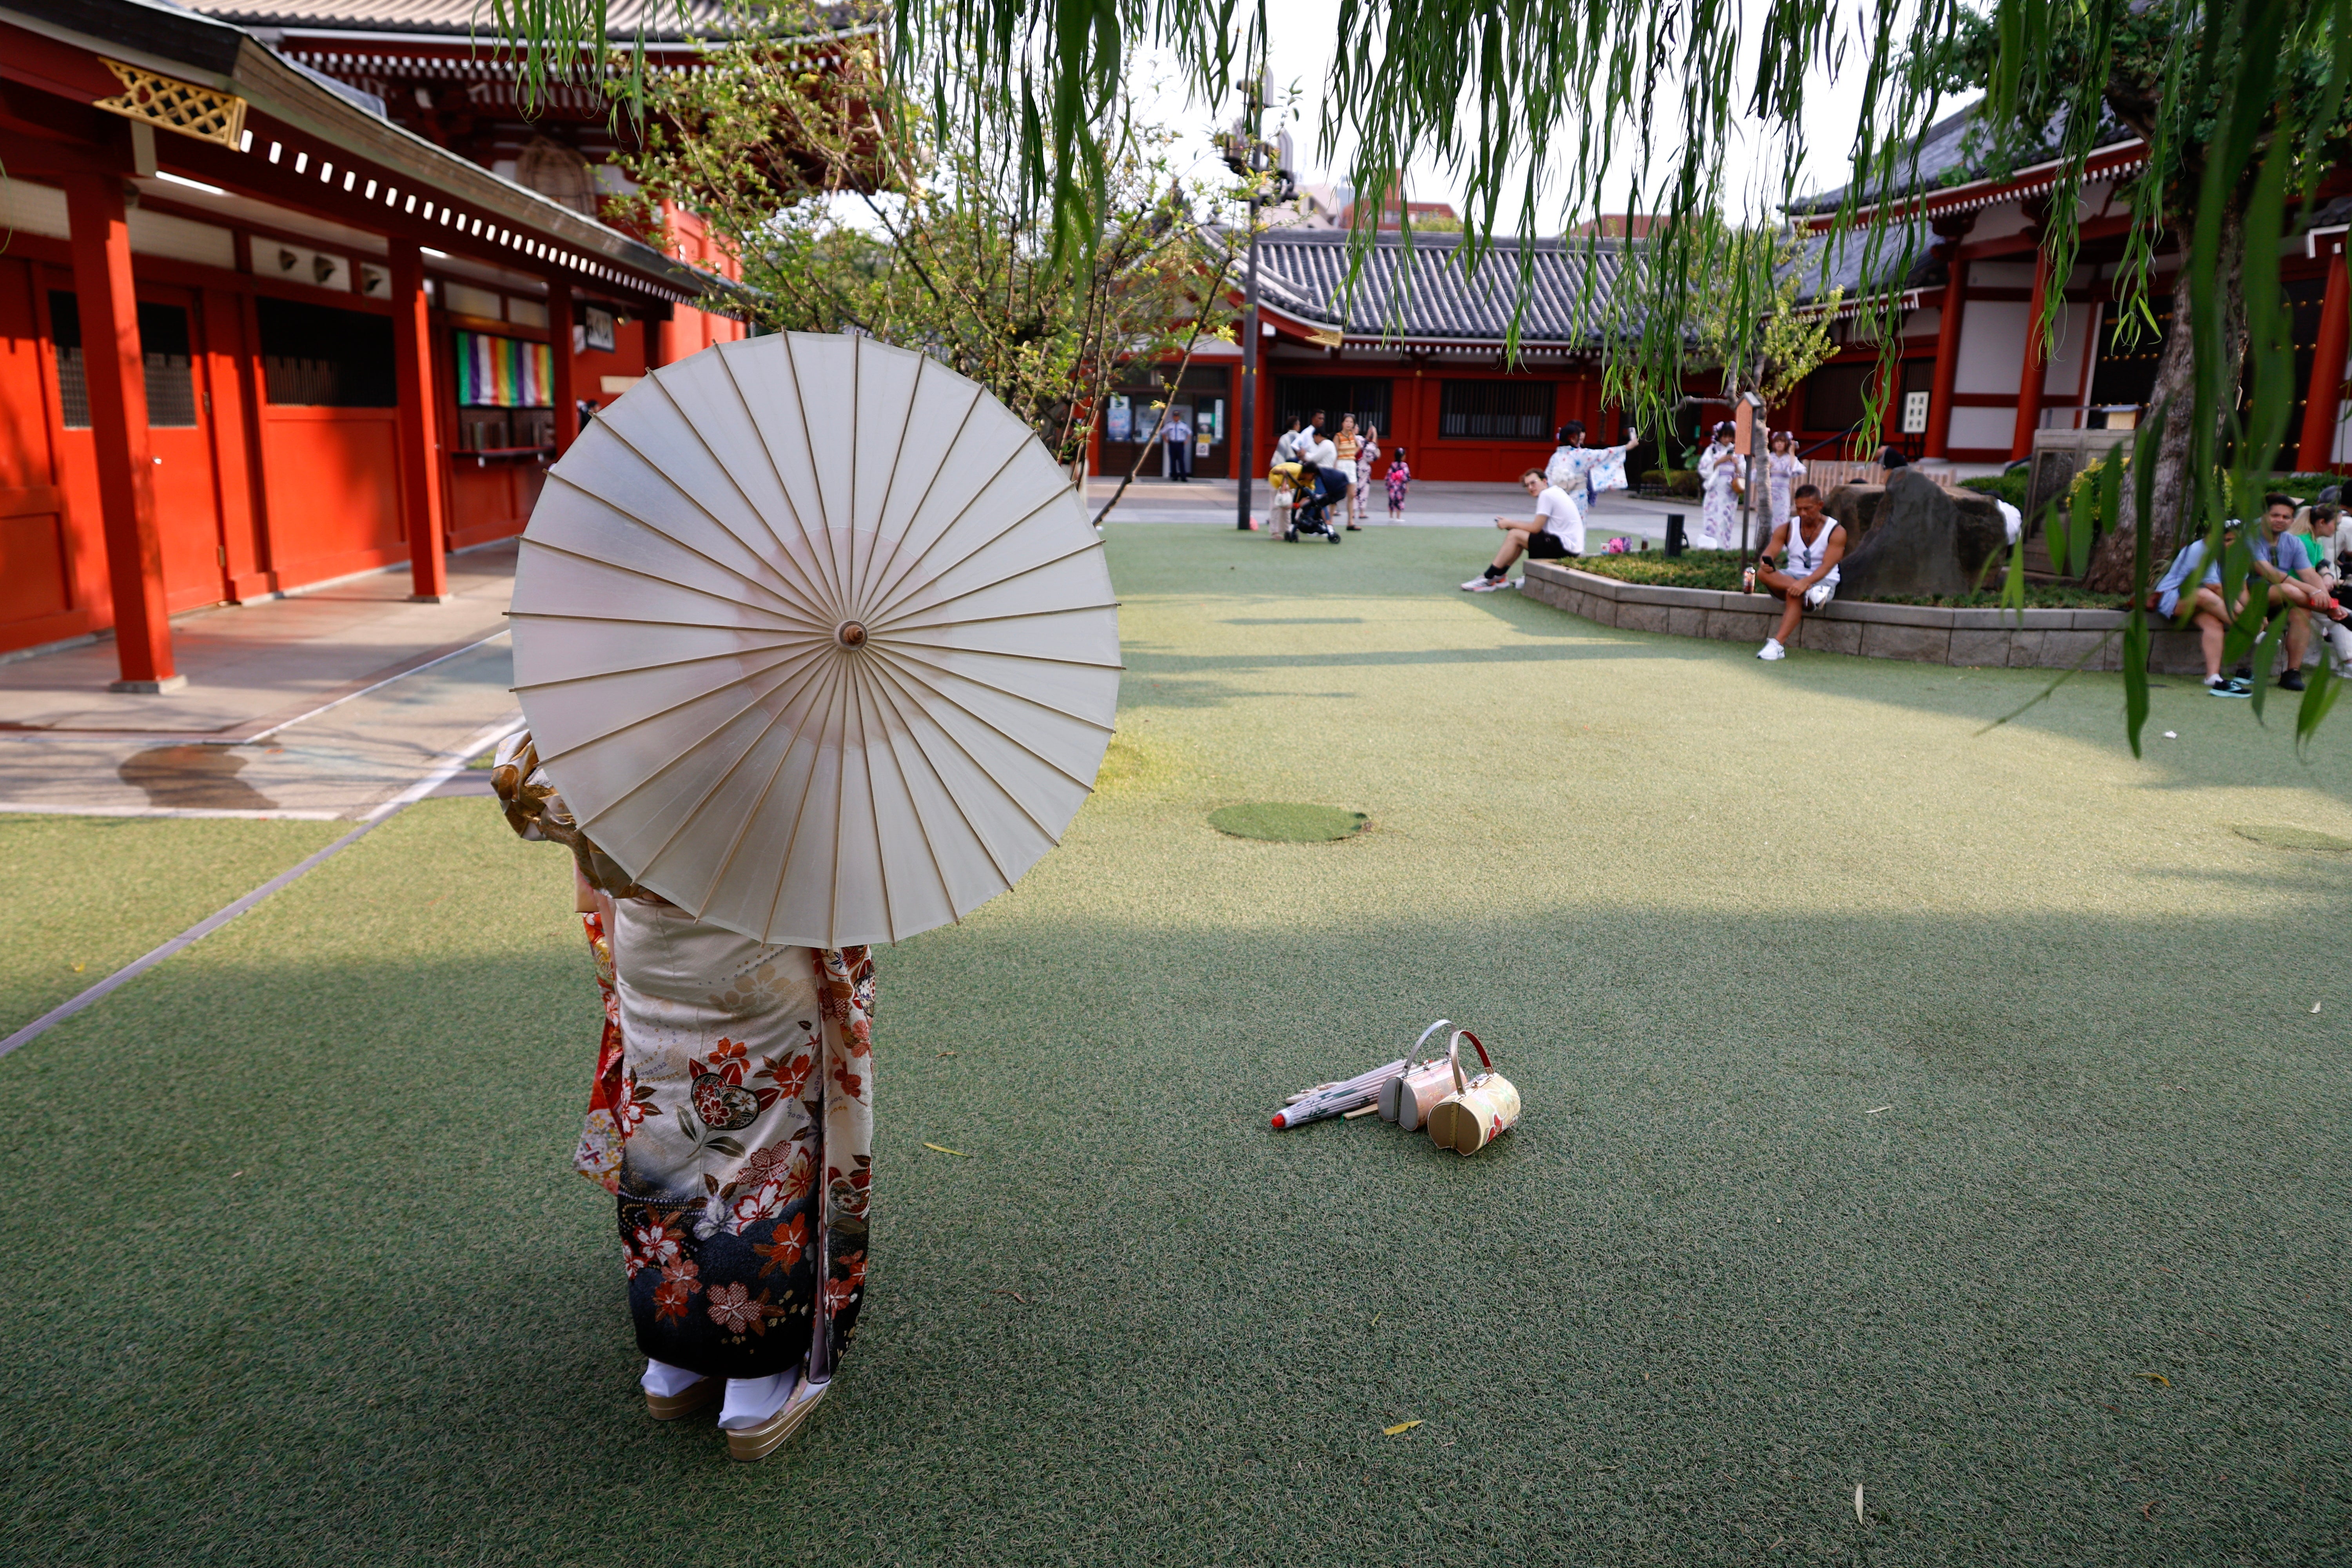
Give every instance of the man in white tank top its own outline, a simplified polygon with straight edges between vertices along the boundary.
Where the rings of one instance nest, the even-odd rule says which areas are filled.
[[[1753,576],[1754,583],[1784,601],[1785,607],[1777,632],[1767,640],[1756,657],[1766,661],[1782,660],[1807,609],[1820,609],[1833,595],[1839,578],[1838,563],[1846,550],[1847,537],[1843,527],[1823,512],[1818,487],[1805,483],[1792,492],[1793,516],[1775,528]],[[1776,569],[1770,563],[1786,549],[1786,570]]]

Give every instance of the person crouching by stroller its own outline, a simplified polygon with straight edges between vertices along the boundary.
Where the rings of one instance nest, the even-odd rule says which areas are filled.
[[[1750,581],[1785,602],[1779,627],[1758,652],[1758,658],[1774,662],[1786,658],[1786,645],[1793,640],[1806,609],[1819,610],[1831,600],[1839,581],[1839,563],[1846,550],[1846,534],[1843,525],[1823,513],[1819,487],[1804,483],[1791,494],[1792,517],[1774,530],[1758,568],[1750,568]],[[1785,570],[1773,567],[1769,563],[1786,550]]]
[[[1543,471],[1530,468],[1521,475],[1521,484],[1536,503],[1533,520],[1496,518],[1496,526],[1507,532],[1507,541],[1480,577],[1460,584],[1465,592],[1490,592],[1514,584],[1507,578],[1507,568],[1524,553],[1532,560],[1573,558],[1582,554],[1583,527],[1580,513],[1563,489],[1547,482]]]

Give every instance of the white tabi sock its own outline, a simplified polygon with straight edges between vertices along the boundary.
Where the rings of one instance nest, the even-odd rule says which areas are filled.
[[[790,1371],[761,1378],[729,1380],[719,1425],[722,1429],[742,1429],[759,1426],[777,1415],[788,1402],[797,1380],[797,1373]]]
[[[649,1359],[640,1384],[645,1392],[656,1397],[673,1397],[683,1393],[702,1380],[703,1374]]]

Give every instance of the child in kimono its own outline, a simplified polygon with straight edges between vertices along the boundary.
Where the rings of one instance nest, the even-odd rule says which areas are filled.
[[[1401,521],[1408,487],[1412,477],[1405,448],[1400,446],[1393,450],[1385,477],[1388,499],[1388,512],[1391,521]]]

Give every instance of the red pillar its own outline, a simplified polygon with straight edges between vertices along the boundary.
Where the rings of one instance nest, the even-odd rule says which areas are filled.
[[[446,525],[440,475],[443,448],[438,428],[440,404],[434,375],[433,341],[421,255],[415,242],[393,237],[389,242],[388,258],[394,310],[396,389],[399,406],[400,471],[411,558],[413,600],[436,603],[450,597],[446,558]]]
[[[1934,378],[1924,452],[1926,458],[1941,459],[1947,453],[1968,268],[1968,263],[1954,245],[1949,263],[1949,278],[1940,311]]]
[[[573,301],[568,282],[561,276],[549,277],[548,316],[551,343],[552,378],[551,395],[554,405],[554,443],[559,458],[579,436],[579,416],[574,389],[573,340]]]
[[[2347,350],[2347,259],[2341,247],[2330,259],[2296,466],[2304,472],[2326,470],[2333,461],[2336,432],[2343,396]]]
[[[2034,278],[2025,338],[2011,461],[2014,462],[2031,457],[2034,432],[2038,429],[2044,399],[2046,366],[2042,351],[2043,340],[2041,327],[2050,280],[2050,264],[2047,251],[2036,247]]]
[[[83,174],[66,181],[72,269],[83,338],[82,351],[98,471],[102,526],[121,679],[110,685],[117,691],[154,693],[179,689],[187,680],[174,672],[153,488],[144,375],[121,176]]]

